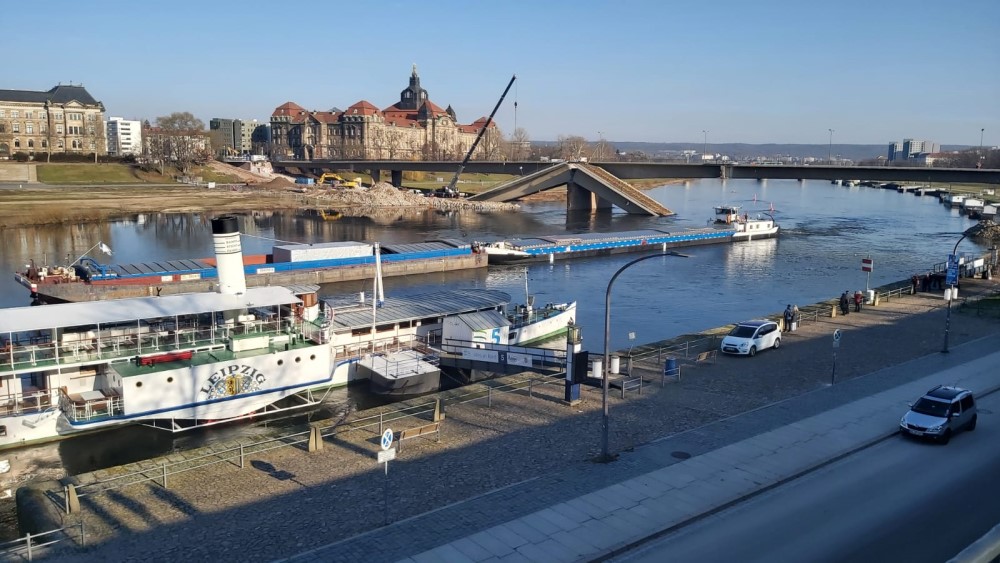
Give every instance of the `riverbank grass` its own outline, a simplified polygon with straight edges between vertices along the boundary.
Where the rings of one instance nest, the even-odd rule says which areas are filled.
[[[38,164],[36,168],[38,180],[42,183],[55,185],[68,184],[97,184],[102,185],[115,184],[164,183],[173,182],[171,178],[154,173],[147,173],[132,165],[112,163],[89,164]]]

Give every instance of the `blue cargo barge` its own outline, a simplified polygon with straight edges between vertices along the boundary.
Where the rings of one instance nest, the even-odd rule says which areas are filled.
[[[214,258],[173,260],[128,264],[102,264],[86,256],[70,267],[31,267],[14,275],[16,280],[45,302],[71,302],[164,295],[213,290],[219,278]],[[243,255],[247,287],[277,285],[317,284],[370,279],[375,277],[375,244],[343,241],[331,243],[276,245],[270,255]],[[487,266],[486,256],[476,251],[471,243],[454,239],[442,239],[423,242],[380,245],[382,275],[386,277],[479,268]]]
[[[487,255],[490,264],[505,264],[607,255],[631,252],[650,252],[682,247],[743,241],[776,237],[780,229],[771,217],[760,218],[738,217],[724,227],[697,229],[675,232],[653,229],[608,233],[564,234],[489,242],[480,245]]]

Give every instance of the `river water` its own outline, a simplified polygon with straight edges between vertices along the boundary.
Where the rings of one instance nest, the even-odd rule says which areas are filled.
[[[241,218],[244,254],[268,253],[276,240],[298,242],[354,241],[413,242],[437,238],[483,240],[573,232],[601,232],[656,228],[672,230],[705,226],[718,204],[737,204],[750,213],[772,209],[782,231],[780,238],[744,243],[690,248],[688,258],[669,257],[644,261],[628,269],[614,283],[611,304],[611,347],[616,350],[782,311],[787,304],[807,305],[867,286],[860,259],[870,255],[874,261],[870,287],[907,278],[945,260],[961,233],[975,222],[940,204],[937,198],[866,187],[844,187],[824,182],[721,180],[707,179],[658,187],[645,192],[678,214],[662,218],[635,217],[619,212],[567,216],[564,202],[527,203],[520,212],[493,215],[470,212],[389,212],[377,219],[347,217],[327,222],[313,212],[263,212]],[[110,223],[33,227],[3,230],[0,271],[11,272],[33,259],[38,263],[67,263],[102,241],[114,250],[113,261],[123,263],[212,256],[209,214],[141,215]],[[526,282],[537,303],[576,301],[585,350],[602,351],[606,285],[615,271],[637,255],[626,255],[504,267],[475,272],[458,272],[384,279],[386,295],[413,295],[445,288],[485,288],[506,290],[518,304],[524,300]],[[113,431],[115,435],[84,436],[12,455],[43,469],[63,465],[70,474],[131,461],[224,438],[266,432],[259,426],[242,425],[201,430],[175,436],[142,427]],[[0,277],[0,308],[29,305],[28,293],[7,274]],[[330,396],[330,411],[358,408],[369,400],[362,391],[337,390]],[[324,285],[324,296],[370,291],[370,281]],[[986,248],[967,239],[959,251],[982,253]],[[109,259],[93,249],[89,255],[101,261]]]

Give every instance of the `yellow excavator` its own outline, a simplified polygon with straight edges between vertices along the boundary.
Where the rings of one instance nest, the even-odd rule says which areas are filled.
[[[317,184],[322,185],[332,184],[344,188],[352,189],[361,187],[362,178],[358,177],[351,180],[346,180],[338,174],[330,172],[326,172],[321,175],[317,181]]]
[[[321,175],[317,181],[318,184],[323,185],[329,183],[340,182],[342,183],[344,181],[342,177],[335,173],[330,172],[326,172]]]

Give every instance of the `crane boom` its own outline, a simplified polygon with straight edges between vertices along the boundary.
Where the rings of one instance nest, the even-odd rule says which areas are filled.
[[[446,189],[446,193],[457,193],[455,186],[456,186],[458,179],[479,143],[492,121],[503,101],[516,79],[516,74],[513,75],[495,106],[465,156],[454,176]]]

